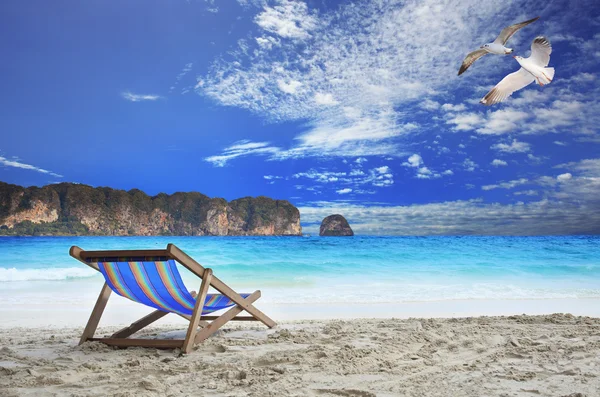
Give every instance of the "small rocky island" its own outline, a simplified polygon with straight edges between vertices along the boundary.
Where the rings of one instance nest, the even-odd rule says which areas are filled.
[[[319,236],[353,236],[354,233],[346,219],[341,215],[336,214],[326,217],[322,222],[320,228]]]

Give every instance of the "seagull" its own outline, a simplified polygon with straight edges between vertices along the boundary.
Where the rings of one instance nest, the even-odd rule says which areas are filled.
[[[531,23],[535,22],[540,17],[537,17],[526,21],[512,25],[503,29],[493,43],[489,43],[481,46],[479,49],[472,52],[467,55],[462,64],[458,73],[459,76],[466,71],[476,60],[489,53],[500,55],[504,55],[512,53],[513,49],[504,47],[506,43],[515,32]]]
[[[552,49],[550,42],[546,37],[538,36],[533,41],[531,47],[531,54],[529,58],[524,58],[520,56],[513,56],[521,66],[519,70],[508,75],[504,78],[490,91],[481,99],[480,103],[489,106],[501,102],[512,94],[512,93],[521,89],[535,81],[541,86],[548,84],[553,80],[555,72],[554,68],[548,66]]]

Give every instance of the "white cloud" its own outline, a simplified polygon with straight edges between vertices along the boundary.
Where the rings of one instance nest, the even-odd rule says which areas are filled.
[[[466,106],[463,104],[462,103],[460,104],[455,105],[455,104],[446,103],[441,106],[442,110],[446,111],[447,112],[461,112],[465,110],[466,110]]]
[[[176,78],[177,81],[181,80],[184,76],[192,70],[193,63],[187,63],[179,74]]]
[[[519,191],[513,192],[513,195],[519,196],[523,195],[528,196],[537,196],[539,193],[535,190],[527,190],[523,191]]]
[[[484,123],[484,120],[482,116],[476,113],[460,113],[454,115],[448,119],[447,118],[446,124],[455,124],[454,130],[461,131],[467,131],[476,129]]]
[[[19,161],[15,158],[11,160],[4,157],[0,155],[0,165],[7,167],[17,168],[34,171],[44,174],[59,178],[62,178],[63,176],[59,174],[29,164],[23,163]]]
[[[553,142],[555,145],[562,146],[568,146],[568,144],[562,141],[555,141]]]
[[[337,190],[335,191],[339,194],[347,194],[352,192],[353,190],[350,188],[345,188],[343,189]]]
[[[223,56],[202,80],[204,84],[196,91],[223,105],[247,109],[265,118],[268,122],[303,121],[308,130],[296,138],[294,147],[278,152],[272,159],[297,158],[311,156],[369,156],[373,155],[400,156],[406,152],[403,145],[408,135],[420,131],[412,112],[397,109],[423,102],[425,108],[435,109],[437,101],[423,100],[458,83],[455,68],[463,54],[469,51],[475,38],[494,34],[506,23],[494,17],[505,8],[503,4],[453,0],[444,6],[433,0],[414,2],[392,0],[388,2],[350,2],[321,12],[301,1],[282,1],[262,3],[261,10],[254,20],[258,28],[253,39],[239,44],[239,48]],[[481,116],[476,120],[454,120],[456,128],[480,128]],[[446,106],[447,111],[459,111],[465,107],[459,105]],[[276,37],[279,41],[276,45],[268,37]],[[478,75],[476,69],[470,76]]]
[[[341,202],[315,202],[299,207],[304,231],[309,233],[318,232],[318,226],[323,218],[333,213],[343,213],[347,219],[351,219],[351,225],[356,234],[407,235],[538,235],[600,234],[600,211],[590,211],[589,206],[579,206],[567,201],[558,201],[543,199],[535,202],[510,204],[486,203],[480,200],[458,201],[403,206],[381,205]]]
[[[298,89],[298,88],[302,86],[302,83],[298,81],[293,80],[289,82],[286,82],[282,80],[278,80],[278,86],[280,90],[288,94],[296,94]]]
[[[526,190],[516,191],[512,194],[524,198],[542,196],[540,200],[528,202],[519,202],[512,204],[486,203],[482,200],[453,201],[427,204],[415,204],[406,206],[378,205],[344,202],[313,202],[299,207],[305,232],[312,233],[311,227],[317,227],[324,217],[333,213],[343,212],[348,219],[352,219],[352,227],[357,234],[373,234],[423,235],[434,234],[528,235],[551,234],[557,235],[572,234],[600,234],[600,159],[588,159],[559,165],[554,168],[567,168],[571,172],[554,177],[541,177],[531,180],[522,178],[492,185],[481,186],[483,190],[510,189],[529,184],[538,186],[540,190]]]
[[[447,170],[441,173],[432,170],[428,167],[424,165],[424,162],[422,158],[419,154],[414,154],[408,157],[407,161],[401,164],[406,167],[415,169],[415,177],[418,179],[434,179],[439,178],[442,176],[449,176],[454,174],[451,170]]]
[[[328,93],[323,93],[317,92],[314,97],[317,104],[323,105],[330,106],[338,104],[338,103],[334,98],[332,94]]]
[[[419,168],[418,167],[416,177],[419,179],[429,179],[437,177],[439,177],[439,174],[434,174],[428,169],[429,168],[424,166]]]
[[[468,158],[463,161],[463,164],[462,164],[465,170],[470,172],[474,172],[477,167],[478,169],[478,164],[477,164],[472,160],[469,158]]]
[[[375,187],[388,187],[394,184],[393,175],[391,169],[387,166],[382,166],[371,169],[366,172],[359,169],[353,169],[348,172],[329,171],[312,169],[305,172],[300,172],[293,175],[292,178],[297,179],[309,179],[319,184],[319,188],[331,183],[338,185],[351,185],[355,193],[362,193],[367,191],[359,189],[361,186],[368,185]],[[372,191],[367,192],[372,194]]]
[[[292,177],[297,179],[300,178],[305,178],[312,179],[318,182],[322,183],[335,182],[339,181],[339,177],[344,177],[348,174],[345,172],[318,171],[316,170],[312,169],[306,172],[300,172],[293,175]]]
[[[266,31],[289,39],[305,39],[310,37],[310,32],[319,27],[319,20],[315,15],[311,15],[306,4],[302,1],[286,0],[279,0],[275,6],[265,6],[263,12],[256,16],[255,20],[256,24]]]
[[[509,133],[519,128],[523,121],[529,117],[529,114],[525,112],[509,109],[503,109],[489,113],[487,119],[481,128],[476,129],[479,134],[489,134],[496,135]]]
[[[518,186],[529,183],[529,180],[525,178],[521,178],[517,180],[512,180],[507,182],[503,182],[498,184],[489,185],[485,185],[481,187],[482,189],[483,190],[487,191],[497,189],[511,189],[517,186]]]
[[[578,173],[583,176],[590,177],[595,177],[600,176],[600,159],[584,159],[582,160],[558,165],[554,168],[565,168]]]
[[[440,108],[440,104],[437,102],[430,99],[425,99],[422,103],[421,101],[420,107],[426,110],[432,111]]]
[[[550,106],[542,106],[531,110],[536,116],[535,122],[527,124],[527,127],[530,133],[540,133],[555,132],[562,128],[580,125],[582,120],[585,121],[584,109],[585,107],[584,103],[576,100],[554,100]],[[586,128],[582,126],[584,134]],[[591,108],[597,108],[595,105]],[[597,113],[594,118],[597,119]]]
[[[243,140],[237,142],[230,146],[224,149],[221,155],[207,157],[204,160],[218,167],[222,167],[230,160],[234,158],[251,155],[273,155],[280,151],[280,149],[275,147],[269,146],[270,142],[252,142],[247,140]]]
[[[496,167],[503,166],[507,166],[508,163],[506,161],[498,159],[494,159],[490,164]]]
[[[256,37],[255,39],[259,47],[269,50],[273,48],[274,46],[278,46],[281,44],[279,39],[276,38],[271,36],[264,36],[260,37]]]
[[[409,157],[407,161],[402,164],[403,165],[407,167],[412,167],[416,168],[422,165],[423,163],[422,157],[418,154],[414,154]]]
[[[537,164],[541,164],[543,161],[547,159],[547,158],[542,157],[533,155],[534,154],[529,153],[527,156],[531,163]]]
[[[565,173],[557,176],[557,180],[560,182],[564,182],[572,179],[572,177],[573,177],[571,173]]]
[[[531,145],[527,143],[518,141],[514,138],[511,144],[498,143],[500,144],[491,145],[491,149],[497,150],[502,152],[511,153],[523,153],[527,152],[531,150]]]
[[[153,94],[135,94],[128,91],[120,93],[122,94],[120,95],[125,99],[132,102],[151,101],[155,101],[162,98],[161,96]]]

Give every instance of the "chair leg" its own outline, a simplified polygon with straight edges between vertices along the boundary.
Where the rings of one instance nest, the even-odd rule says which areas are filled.
[[[223,314],[213,321],[206,327],[199,331],[195,337],[195,343],[199,343],[207,338],[214,333],[221,327],[226,323],[234,318],[237,314],[241,313],[244,309],[240,306],[236,305]],[[261,296],[260,291],[256,291],[242,301],[246,304],[250,304],[257,300]]]
[[[111,336],[111,338],[127,338],[135,333],[170,313],[160,310],[156,310],[151,313],[128,326],[118,331]]]
[[[90,317],[82,335],[80,339],[79,345],[83,344],[86,341],[94,336],[96,330],[100,320],[109,298],[112,291],[106,282],[104,284],[98,298]]]
[[[196,299],[193,313],[190,319],[190,322],[182,349],[184,353],[189,353],[193,347],[197,331],[198,324],[200,320],[209,287],[212,277],[212,270],[207,267],[204,272],[200,289],[199,294]]]

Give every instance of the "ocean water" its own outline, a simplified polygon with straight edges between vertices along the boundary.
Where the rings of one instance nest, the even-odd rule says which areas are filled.
[[[70,302],[83,292],[92,299],[98,292],[103,279],[100,275],[69,256],[69,246],[76,245],[86,250],[111,249],[141,249],[164,248],[169,242],[174,243],[237,290],[251,292],[261,288],[263,302],[282,305],[313,303],[336,304],[429,302],[438,301],[586,298],[600,298],[600,236],[551,237],[395,237],[356,236],[339,238],[299,237],[0,237],[0,306],[21,303]],[[189,289],[198,290],[199,282],[182,267],[183,278]]]

